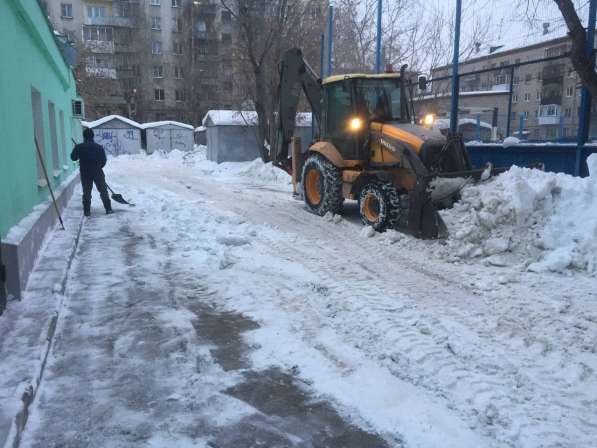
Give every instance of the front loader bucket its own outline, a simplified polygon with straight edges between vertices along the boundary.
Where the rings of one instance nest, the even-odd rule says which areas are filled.
[[[409,206],[408,219],[406,231],[416,237],[423,239],[432,239],[443,238],[447,236],[447,229],[432,200],[429,190],[429,179],[421,178],[417,182],[416,187],[409,192]]]

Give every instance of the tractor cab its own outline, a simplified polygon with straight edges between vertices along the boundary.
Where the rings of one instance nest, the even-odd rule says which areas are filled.
[[[334,144],[346,160],[364,160],[368,158],[367,142],[371,122],[382,123],[396,122],[409,123],[410,117],[408,103],[400,73],[386,73],[382,74],[356,74],[331,76],[322,81],[323,98],[320,133],[320,139]]]

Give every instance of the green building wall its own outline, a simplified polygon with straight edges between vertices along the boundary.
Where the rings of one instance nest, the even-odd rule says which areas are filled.
[[[67,179],[76,167],[68,158],[72,146],[71,137],[80,142],[81,122],[72,116],[72,100],[77,99],[76,83],[71,69],[62,58],[47,20],[36,0],[0,0],[0,7],[0,127],[0,236],[4,239],[9,229],[30,213],[35,206],[47,199],[49,192],[48,186],[39,186],[36,149],[34,142],[34,125],[32,107],[32,88],[40,92],[43,120],[43,144],[45,161],[52,187],[56,189]],[[58,143],[59,170],[54,170],[50,124],[49,101],[55,105],[56,127]],[[65,148],[62,141],[60,125],[60,110],[64,115]]]

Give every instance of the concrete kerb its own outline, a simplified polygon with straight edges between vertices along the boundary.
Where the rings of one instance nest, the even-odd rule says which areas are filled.
[[[77,249],[82,229],[83,219],[82,214],[78,220],[72,244],[66,258],[66,268],[62,273],[59,284],[59,288],[54,288],[52,292],[55,297],[58,296],[59,300],[56,309],[44,325],[45,343],[41,346],[40,362],[30,384],[24,387],[21,397],[22,404],[21,407],[14,417],[12,425],[4,446],[4,448],[19,448],[24,429],[28,420],[30,407],[35,400],[37,393],[42,382],[45,369],[47,362],[53,343],[58,321],[63,304],[65,290],[69,271]]]

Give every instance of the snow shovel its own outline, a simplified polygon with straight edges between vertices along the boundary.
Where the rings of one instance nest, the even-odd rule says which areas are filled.
[[[133,204],[125,200],[121,194],[115,193],[107,183],[106,182],[106,186],[111,193],[111,198],[116,202],[127,205],[131,206],[135,206],[135,204]]]

